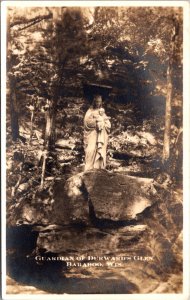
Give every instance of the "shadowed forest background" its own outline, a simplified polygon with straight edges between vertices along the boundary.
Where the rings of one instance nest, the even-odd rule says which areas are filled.
[[[111,119],[112,127],[109,140],[107,169],[112,172],[119,172],[134,176],[153,179],[162,191],[163,200],[170,193],[170,202],[159,208],[159,213],[166,220],[161,229],[163,235],[157,244],[170,249],[176,242],[172,261],[170,267],[160,264],[162,270],[157,272],[158,277],[167,272],[169,277],[160,281],[166,282],[174,270],[179,277],[172,278],[168,288],[164,286],[148,288],[143,292],[151,292],[157,288],[157,292],[179,292],[181,285],[182,262],[181,258],[182,226],[182,107],[183,103],[182,94],[182,68],[183,60],[182,53],[183,21],[181,8],[168,7],[97,7],[93,8],[65,7],[37,7],[27,8],[9,7],[7,19],[7,178],[7,219],[8,227],[15,232],[19,226],[50,226],[49,219],[56,197],[55,185],[62,180],[66,180],[84,170],[83,127],[83,118],[92,101],[93,89],[99,90],[103,97],[103,105]],[[13,241],[9,248],[10,262],[14,262],[16,245]],[[9,276],[18,280],[19,276],[10,266]],[[158,221],[147,219],[148,226],[157,226]],[[128,292],[139,292],[132,285]],[[43,286],[39,286],[37,280],[37,288],[48,290]],[[177,221],[176,215],[177,209],[179,213]],[[154,210],[156,219],[158,212]],[[163,251],[159,250],[158,257]],[[65,291],[60,288],[60,293]],[[176,230],[176,235],[172,232]]]

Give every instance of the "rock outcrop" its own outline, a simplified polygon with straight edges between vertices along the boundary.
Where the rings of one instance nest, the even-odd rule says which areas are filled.
[[[61,180],[55,183],[53,195],[50,200],[46,190],[36,194],[36,196],[31,202],[29,198],[27,202],[23,200],[16,208],[11,216],[12,220],[12,225],[20,223],[21,224],[57,224],[61,225],[76,224],[82,223],[88,225],[97,220],[101,221],[122,222],[126,222],[138,219],[139,214],[141,215],[145,209],[152,206],[158,200],[158,196],[153,179],[136,177],[130,176],[124,173],[111,172],[104,170],[93,170],[86,172],[82,172],[75,175],[66,180]]]
[[[92,171],[84,173],[83,178],[84,184],[87,191],[90,200],[94,209],[95,216],[100,219],[109,219],[115,221],[125,221],[137,218],[138,214],[143,212],[146,208],[152,205],[157,199],[156,195],[156,191],[154,187],[153,180],[148,178],[142,178],[129,176],[124,173],[115,173],[103,171]]]
[[[151,206],[158,199],[154,185],[153,179],[133,177],[123,173],[114,173],[103,170],[94,170],[78,174],[70,178],[64,183],[60,183],[55,188],[55,199],[54,212],[56,220],[60,223],[80,222],[89,223],[91,217],[102,220],[121,221],[129,221],[137,218],[139,214],[143,212],[146,208]]]
[[[61,228],[59,227],[52,230],[47,228],[47,230],[39,230],[39,234],[37,242],[38,249],[46,249],[46,251],[59,254],[64,253],[75,253],[87,255],[99,256],[112,253],[125,253],[127,248],[128,252],[137,255],[142,255],[143,247],[144,249],[143,243],[144,239],[148,233],[147,225],[132,225],[120,228],[114,229],[116,230],[107,228],[101,229],[93,227],[79,227],[66,226]],[[151,255],[151,251],[146,249],[146,255]],[[133,245],[135,241],[138,241],[137,246]]]

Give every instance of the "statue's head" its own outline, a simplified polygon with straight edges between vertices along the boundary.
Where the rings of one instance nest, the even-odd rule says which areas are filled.
[[[93,104],[93,108],[101,108],[102,106],[102,96],[97,94],[98,95],[94,95]]]

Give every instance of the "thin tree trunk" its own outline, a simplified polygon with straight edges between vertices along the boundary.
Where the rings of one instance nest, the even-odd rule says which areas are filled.
[[[32,138],[33,132],[33,128],[34,114],[34,110],[32,110],[31,113],[31,120],[30,129],[30,133],[29,144]]]
[[[10,79],[10,111],[11,123],[11,127],[12,137],[13,141],[16,141],[19,137],[19,125],[18,108],[17,99],[15,89],[15,84],[14,79]]]
[[[44,150],[43,155],[42,170],[41,179],[41,183],[40,187],[43,188],[44,184],[45,175],[46,167],[47,154],[48,154],[47,150]]]
[[[45,175],[46,167],[46,162],[48,154],[49,147],[49,143],[51,131],[51,125],[50,110],[50,106],[49,106],[46,112],[46,125],[45,130],[44,145],[44,149],[42,157],[43,157],[42,162],[42,166],[41,183],[41,188],[43,188],[44,184]]]
[[[16,89],[15,84],[16,86],[15,78],[13,78],[10,74],[8,77],[8,83],[10,91],[10,98],[9,102],[10,106],[10,116],[11,126],[12,140],[15,141],[19,138],[19,126],[18,107],[16,93]],[[13,69],[12,68],[13,63],[12,62],[11,46],[10,29],[10,22],[9,13],[7,16],[7,72],[8,72]]]
[[[46,124],[45,135],[45,139],[44,143],[45,147],[47,150],[51,150],[54,149],[55,139],[55,125],[56,115],[57,101],[56,101],[52,103],[52,104],[49,108],[46,114]]]
[[[50,113],[50,107],[49,107],[46,113],[46,123],[45,134],[44,145],[47,150],[49,149],[49,141],[51,133],[51,125],[52,125]]]
[[[46,163],[49,151],[53,149],[54,149],[55,141],[55,127],[56,111],[56,107],[57,101],[54,102],[56,103],[52,103],[50,104],[46,113],[46,125],[45,132],[44,145],[43,160],[42,165],[41,184],[41,188],[43,188],[45,177],[46,167]]]
[[[179,26],[177,21],[174,17],[172,21],[173,23],[173,27],[171,37],[170,47],[171,49],[169,57],[169,61],[167,71],[167,94],[166,99],[165,118],[165,126],[164,137],[163,150],[162,161],[163,163],[167,162],[170,157],[170,153],[171,127],[171,117],[172,119],[171,113],[172,103],[173,87],[172,83],[173,63],[173,59],[174,55],[176,38],[178,33]]]
[[[55,146],[55,141],[56,137],[55,132],[56,128],[55,124],[56,126],[56,122],[57,106],[57,91],[56,93],[56,98],[54,99],[53,106],[51,114],[51,130],[50,137],[49,146],[49,150],[54,150]]]
[[[172,91],[173,90],[172,83],[172,67],[170,61],[168,66],[167,73],[167,94],[166,99],[165,118],[165,127],[164,136],[163,155],[163,162],[167,161],[169,159],[170,155],[170,140],[171,122],[171,109]]]

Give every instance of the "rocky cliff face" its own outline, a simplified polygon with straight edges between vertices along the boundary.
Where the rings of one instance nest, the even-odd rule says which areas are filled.
[[[182,259],[181,255],[182,245],[182,205],[179,195],[170,192],[162,185],[150,178],[143,178],[130,176],[123,172],[111,172],[104,170],[94,170],[86,172],[82,172],[55,183],[51,205],[47,211],[47,204],[42,202],[39,211],[35,202],[20,204],[19,208],[14,211],[14,218],[15,224],[21,222],[30,227],[35,234],[35,245],[33,245],[34,254],[45,257],[43,261],[31,265],[31,258],[25,262],[31,268],[40,268],[42,274],[44,269],[50,273],[56,271],[55,263],[45,261],[50,257],[66,257],[64,262],[56,262],[59,266],[59,272],[63,272],[68,281],[66,286],[62,273],[57,276],[57,281],[61,287],[60,293],[69,289],[72,294],[73,289],[70,281],[74,280],[80,294],[88,290],[80,284],[81,275],[84,279],[92,281],[92,293],[127,293],[174,292],[180,292],[182,285],[181,279],[182,269]],[[57,290],[57,285],[48,277],[50,288]],[[67,265],[67,256],[74,256],[75,262]],[[113,262],[117,265],[109,264],[104,259],[109,261],[117,257],[119,261]],[[7,269],[14,274],[12,266],[14,259]],[[84,257],[76,267],[77,257]],[[115,282],[109,283],[110,276],[114,278]],[[47,290],[46,284],[39,288]],[[91,264],[85,269],[83,264]],[[101,279],[106,284],[100,285]],[[93,282],[96,276],[97,282]]]

